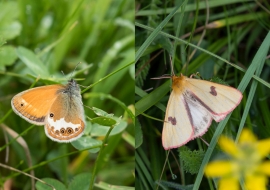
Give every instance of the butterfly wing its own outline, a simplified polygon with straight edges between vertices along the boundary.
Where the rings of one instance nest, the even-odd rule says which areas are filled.
[[[52,105],[47,115],[45,122],[45,132],[48,137],[55,141],[62,142],[70,142],[75,140],[82,136],[85,126],[84,112],[83,105],[81,99],[81,95],[77,96],[73,94],[60,92],[59,93],[55,101]]]
[[[191,120],[191,116],[190,109],[188,106],[183,94],[178,94],[174,92],[176,91],[172,91],[169,100],[166,110],[165,120],[164,123],[162,135],[162,140],[163,146],[166,150],[178,147],[190,141],[194,133]]]
[[[64,88],[66,86],[60,85],[48,85],[50,86],[45,86],[39,87],[24,91],[20,93],[13,97],[11,101],[11,106],[15,113],[29,122],[33,124],[40,125],[44,125],[45,117],[47,116],[48,112],[56,98],[57,91]]]
[[[231,111],[235,109],[237,105],[241,102],[242,96],[241,92],[238,90],[234,88],[227,86],[207,81],[189,78],[185,77],[186,83],[185,87],[189,92],[193,99],[207,109],[213,118],[214,119],[218,122],[224,119]]]

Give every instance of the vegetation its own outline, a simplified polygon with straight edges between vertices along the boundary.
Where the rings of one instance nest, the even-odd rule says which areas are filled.
[[[134,58],[135,54],[134,43],[134,3],[130,1],[113,1],[109,0],[95,1],[88,0],[68,1],[63,0],[55,1],[37,1],[33,0],[21,1],[8,1],[0,0],[0,7],[0,122],[2,130],[0,134],[1,146],[1,169],[0,186],[6,185],[13,189],[52,189],[49,184],[57,189],[110,189],[114,187],[118,189],[134,189],[134,124],[133,108],[134,98]],[[10,100],[15,94],[33,87],[59,83],[66,84],[70,78],[74,78],[81,86],[87,126],[84,136],[73,143],[57,143],[46,137],[43,127],[31,125],[14,113],[11,109]],[[96,113],[100,116],[111,118],[119,123],[109,126],[101,126],[102,122],[98,120]],[[32,181],[34,176],[41,180],[46,181],[45,185],[40,182]],[[32,177],[26,176],[20,172],[30,173]],[[96,118],[95,123],[91,119]],[[98,108],[93,111],[92,107]]]
[[[270,138],[269,81],[270,77],[269,56],[270,37],[269,28],[269,3],[265,1],[216,1],[212,0],[204,1],[184,1],[137,1],[137,9],[135,22],[136,30],[136,52],[135,56],[136,70],[135,74],[136,78],[135,94],[136,126],[136,189],[216,189],[216,180],[207,179],[204,175],[204,168],[209,162],[223,156],[217,142],[221,134],[237,141],[244,127],[254,132],[259,139]],[[171,83],[169,79],[152,80],[151,78],[163,76],[164,74],[171,75],[170,56],[172,59],[174,72],[178,75],[181,73],[188,76],[197,72],[205,80],[216,78],[225,82],[229,85],[239,89],[243,94],[243,98],[240,104],[226,119],[219,123],[213,121],[207,133],[202,138],[210,144],[208,145],[198,138],[177,149],[166,151],[162,148],[161,136],[166,107],[168,100]]]

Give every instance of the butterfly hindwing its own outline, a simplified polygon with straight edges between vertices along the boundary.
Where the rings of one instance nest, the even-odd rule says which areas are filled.
[[[58,96],[54,103],[48,113],[46,119],[45,128],[45,132],[48,137],[55,141],[64,142],[69,142],[74,140],[82,136],[85,126],[84,113],[83,106],[81,100],[81,96],[78,97],[74,95],[70,97],[70,94],[61,92]]]

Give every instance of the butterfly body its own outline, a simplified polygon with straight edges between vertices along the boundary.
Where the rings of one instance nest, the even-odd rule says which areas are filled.
[[[11,101],[11,105],[14,112],[29,122],[36,125],[45,125],[45,132],[48,137],[55,141],[62,142],[70,142],[75,140],[79,138],[83,133],[85,126],[84,111],[79,87],[75,80],[71,79],[67,85],[52,85],[39,87],[24,91],[20,93],[13,97]]]
[[[176,148],[185,144],[195,138],[203,135],[211,124],[212,120],[213,119],[218,122],[224,119],[240,102],[242,98],[241,92],[231,87],[207,81],[185,77],[182,74],[180,77],[174,76],[172,78],[173,82],[172,86],[172,90],[167,107],[162,135],[163,148],[167,149]]]

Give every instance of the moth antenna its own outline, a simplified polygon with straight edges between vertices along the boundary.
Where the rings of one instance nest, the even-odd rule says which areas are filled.
[[[172,78],[172,76],[167,74],[165,74],[159,77],[155,77],[150,79],[159,79],[168,78]]]

